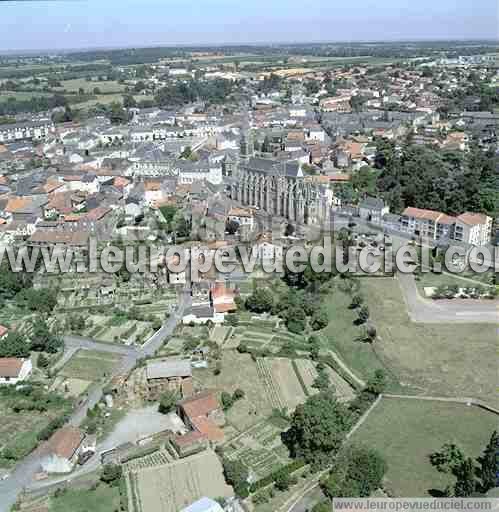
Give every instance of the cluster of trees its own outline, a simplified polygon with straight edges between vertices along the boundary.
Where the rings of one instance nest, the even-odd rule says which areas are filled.
[[[156,103],[160,106],[176,106],[198,101],[203,101],[214,104],[221,104],[227,101],[227,97],[232,93],[234,86],[231,81],[222,79],[216,79],[211,81],[201,81],[195,80],[187,82],[180,82],[169,84],[158,91],[155,97]]]
[[[374,165],[381,170],[377,180],[377,189],[389,203],[393,211],[401,211],[407,206],[443,211],[449,214],[459,214],[465,211],[483,212],[493,217],[499,213],[499,176],[496,171],[498,164],[498,156],[491,151],[485,153],[474,144],[468,154],[408,144],[403,147],[401,151],[396,151],[394,142],[385,140],[376,140],[377,152]]]
[[[223,410],[225,411],[231,408],[234,404],[234,403],[243,398],[244,398],[245,394],[243,390],[238,388],[231,394],[225,391],[222,392],[221,397],[221,401]]]
[[[19,358],[29,357],[31,351],[48,353],[52,354],[57,352],[63,345],[63,340],[57,333],[52,331],[43,317],[36,317],[31,323],[31,333],[27,339],[15,331],[10,331],[7,336],[0,345],[0,357],[21,357]],[[43,361],[47,361],[42,355],[42,362],[38,364],[42,367],[46,366]]]
[[[258,288],[246,299],[245,306],[248,310],[258,313],[268,312],[277,315],[285,321],[286,326],[289,331],[297,334],[305,331],[308,323],[314,331],[322,329],[328,325],[328,313],[320,303],[319,297],[306,290],[303,290],[287,287],[283,290],[278,290],[276,294],[268,288]]]
[[[445,443],[440,450],[431,454],[429,458],[431,463],[438,471],[443,473],[452,474],[456,479],[454,487],[448,487],[441,493],[445,496],[466,497],[483,495],[496,486],[497,458],[497,449],[499,445],[499,439],[497,431],[494,431],[490,439],[481,456],[475,459],[466,456],[462,450],[454,443]]]
[[[346,448],[338,455],[334,468],[328,476],[321,482],[321,486],[324,492],[329,498],[338,497],[369,497],[374,491],[382,486],[382,481],[387,469],[387,464],[382,455],[375,450],[362,446],[357,446],[353,445]]]

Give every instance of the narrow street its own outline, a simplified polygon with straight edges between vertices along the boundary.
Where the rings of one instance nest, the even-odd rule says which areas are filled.
[[[163,326],[140,348],[122,346],[99,342],[91,339],[75,336],[64,336],[66,354],[62,358],[67,357],[67,353],[74,353],[77,349],[96,350],[123,355],[123,359],[114,368],[111,377],[124,373],[132,369],[141,357],[153,355],[173,332],[182,318],[185,309],[188,304],[190,297],[188,290],[184,290],[179,293],[179,302],[175,313],[171,315]],[[44,455],[39,447],[18,464],[7,479],[0,482],[0,512],[9,512],[11,507],[16,501],[18,494],[33,483],[34,475],[40,471],[40,465]],[[79,426],[86,417],[88,409],[94,407],[102,398],[104,383],[94,388],[84,403],[74,410],[69,420],[70,425]],[[97,468],[101,463],[96,459],[92,464],[93,469]]]

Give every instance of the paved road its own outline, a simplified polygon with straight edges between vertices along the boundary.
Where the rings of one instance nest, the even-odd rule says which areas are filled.
[[[422,323],[452,323],[456,322],[465,323],[485,323],[489,324],[499,323],[499,305],[497,301],[464,299],[442,300],[437,301],[421,297],[417,288],[413,274],[406,274],[398,273],[397,278],[401,287],[408,311],[410,317],[413,322]]]
[[[132,369],[140,358],[153,355],[156,351],[173,332],[183,316],[184,311],[190,300],[190,293],[186,290],[179,293],[179,302],[176,312],[170,316],[165,324],[140,348],[101,343],[91,339],[77,336],[66,336],[64,339],[67,352],[73,352],[78,349],[97,350],[123,355],[122,361],[114,367],[111,376],[119,375]],[[34,476],[40,469],[40,465],[44,455],[41,449],[37,449],[22,461],[18,463],[8,479],[0,482],[0,512],[9,512],[11,507],[15,502],[20,492],[33,483]],[[102,398],[104,384],[94,387],[84,403],[74,410],[68,423],[74,426],[78,426],[85,420],[88,409],[96,405]],[[95,462],[97,468],[99,463]]]

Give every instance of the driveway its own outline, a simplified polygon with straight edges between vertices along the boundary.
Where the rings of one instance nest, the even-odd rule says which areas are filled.
[[[161,346],[167,337],[171,335],[182,318],[184,310],[190,299],[189,291],[184,290],[179,293],[179,302],[176,312],[170,316],[166,323],[151,338],[145,345],[139,348],[129,347],[98,342],[92,339],[76,336],[64,336],[66,355],[78,349],[98,350],[123,355],[122,361],[113,368],[111,377],[124,373],[132,369],[141,357],[153,355]],[[34,475],[39,472],[43,454],[37,449],[16,465],[9,478],[4,481],[0,481],[0,512],[9,512],[11,507],[16,501],[17,497],[22,490],[33,483]],[[73,411],[68,424],[78,426],[85,420],[88,409],[94,406],[101,400],[103,392],[103,384],[95,387],[86,401]],[[129,436],[135,436],[147,431],[147,423],[151,421],[151,428],[157,428],[159,419],[153,420],[154,415],[146,414],[142,420],[135,418],[138,424],[134,427],[128,422]],[[108,438],[113,447],[127,441],[118,441],[127,437],[126,431],[122,429],[116,432],[117,441],[113,438],[114,434]],[[97,456],[85,466],[85,472],[94,469],[100,465]]]

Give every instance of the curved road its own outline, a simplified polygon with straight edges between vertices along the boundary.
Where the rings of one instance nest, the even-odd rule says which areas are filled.
[[[114,367],[111,377],[127,372],[132,369],[140,358],[153,355],[161,346],[167,337],[171,335],[182,318],[184,311],[190,300],[189,291],[184,290],[179,293],[179,302],[176,312],[170,316],[165,324],[140,348],[101,343],[91,339],[77,336],[68,336],[64,337],[66,353],[63,358],[79,349],[97,350],[123,355],[121,362]],[[8,479],[0,482],[0,512],[8,512],[22,490],[32,484],[35,474],[40,471],[40,465],[45,455],[41,446],[18,463]],[[85,401],[74,410],[69,420],[69,425],[78,426],[85,420],[88,409],[94,407],[102,398],[104,383],[94,388]]]
[[[397,278],[401,287],[406,304],[409,316],[413,322],[420,323],[453,323],[457,322],[466,323],[478,323],[495,324],[499,323],[499,304],[497,300],[477,300],[469,299],[437,300],[426,299],[421,296],[417,288],[413,274],[398,273]]]

